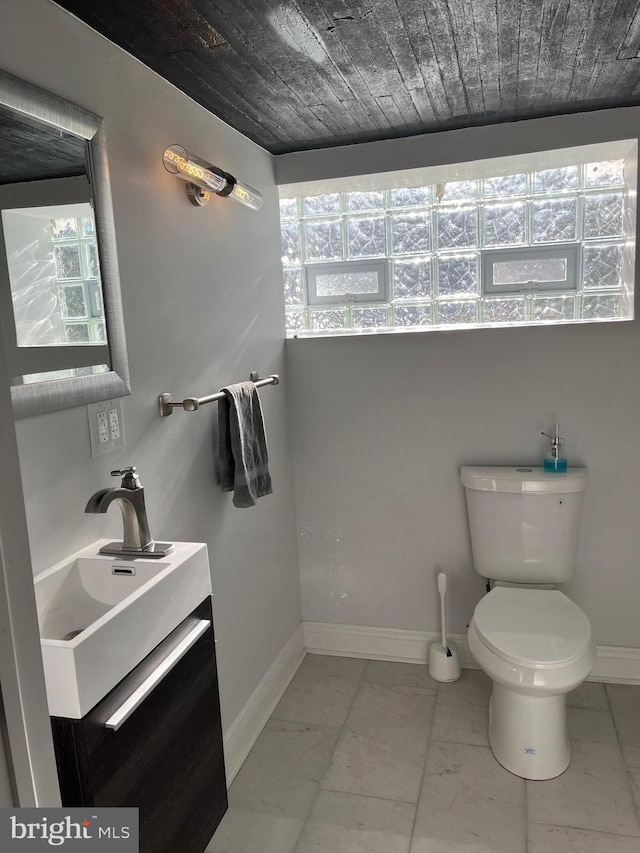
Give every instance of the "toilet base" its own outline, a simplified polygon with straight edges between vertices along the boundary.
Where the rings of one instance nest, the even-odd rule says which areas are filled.
[[[546,780],[558,776],[566,770],[570,761],[571,754],[566,722],[566,694],[539,697],[514,692],[494,682],[489,709],[489,740],[492,751],[499,763],[512,773],[522,778],[533,780]]]

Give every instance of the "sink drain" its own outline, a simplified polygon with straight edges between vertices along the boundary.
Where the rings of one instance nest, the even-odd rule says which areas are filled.
[[[64,635],[62,638],[63,641],[68,641],[74,638],[81,633],[84,629],[80,628],[82,629],[79,629],[73,630]]]

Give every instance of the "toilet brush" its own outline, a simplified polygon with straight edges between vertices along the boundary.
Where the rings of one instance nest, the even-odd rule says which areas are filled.
[[[431,678],[441,682],[449,682],[457,680],[460,676],[460,668],[457,651],[453,645],[448,643],[446,620],[446,603],[447,577],[443,572],[438,574],[438,589],[440,597],[441,623],[442,636],[441,641],[432,643],[429,654],[429,666]]]

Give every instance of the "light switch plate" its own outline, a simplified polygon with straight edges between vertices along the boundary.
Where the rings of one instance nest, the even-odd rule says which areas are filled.
[[[123,418],[122,411],[122,403],[121,399],[115,399],[89,404],[87,408],[92,452],[92,457],[96,458],[110,452],[121,449],[125,447]]]

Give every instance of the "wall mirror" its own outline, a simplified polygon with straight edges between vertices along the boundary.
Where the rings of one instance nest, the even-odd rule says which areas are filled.
[[[0,315],[5,343],[5,355],[11,378],[14,415],[20,418],[130,394],[129,379],[113,217],[102,118],[0,70]]]

